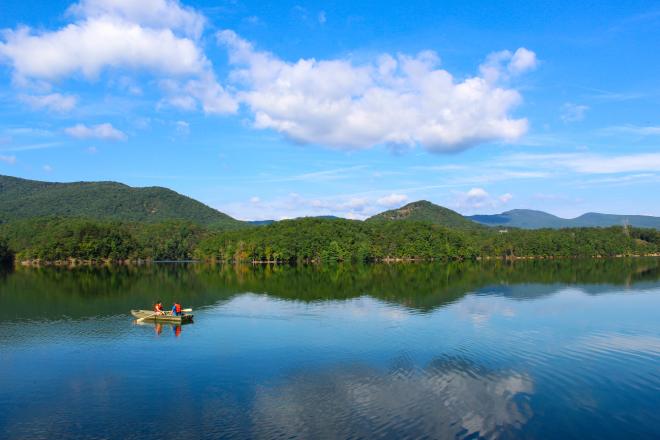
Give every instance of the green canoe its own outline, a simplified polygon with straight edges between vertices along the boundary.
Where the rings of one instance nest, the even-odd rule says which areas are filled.
[[[174,323],[179,324],[192,322],[193,316],[192,314],[186,314],[179,316],[175,316],[171,315],[171,312],[165,312],[165,315],[157,315],[151,310],[131,310],[131,314],[137,319],[144,318],[143,321],[152,321]]]

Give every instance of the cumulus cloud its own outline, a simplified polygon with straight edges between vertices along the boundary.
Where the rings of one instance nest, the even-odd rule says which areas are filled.
[[[565,103],[562,107],[560,117],[562,121],[567,122],[576,122],[580,121],[584,119],[588,110],[589,110],[589,106],[576,104],[572,103]]]
[[[0,162],[3,162],[9,164],[15,164],[16,160],[16,157],[12,155],[11,156],[7,155],[0,155]]]
[[[498,197],[499,201],[503,203],[504,204],[508,203],[513,197],[513,195],[509,193],[504,193],[506,194],[503,194]]]
[[[538,62],[535,53],[525,48],[519,48],[513,53],[507,50],[490,53],[485,61],[479,68],[481,75],[490,82],[496,82],[502,80],[507,80],[537,68]]]
[[[382,206],[388,207],[397,206],[401,204],[407,200],[409,197],[403,194],[392,193],[377,200],[377,203]]]
[[[27,84],[32,80],[50,83],[65,77],[81,77],[88,80],[96,79],[102,71],[122,69],[150,72],[158,77],[172,77],[181,84],[180,88],[192,99],[199,101],[204,111],[208,113],[225,113],[237,110],[235,102],[216,80],[211,63],[202,50],[196,38],[202,31],[204,20],[202,16],[172,0],[149,0],[137,2],[126,0],[85,0],[69,8],[76,21],[54,31],[38,31],[24,26],[5,31],[0,46],[0,58],[12,65],[16,84]]]
[[[476,208],[480,208],[491,202],[490,201],[490,195],[482,188],[473,188],[464,194],[463,203],[471,207]]]
[[[22,95],[18,98],[26,104],[35,109],[43,109],[58,112],[67,112],[73,109],[76,105],[77,99],[75,96],[67,95],[63,95],[59,93],[52,93],[45,95]]]
[[[88,126],[84,124],[79,124],[65,129],[65,133],[77,139],[98,139],[118,141],[122,141],[127,139],[126,134],[115,128],[109,123],[104,123],[92,126]]]
[[[0,45],[0,52],[11,60],[16,76],[52,80],[77,73],[91,79],[96,77],[104,67],[123,67],[151,70],[175,75],[199,73],[203,71],[207,62],[205,57],[191,39],[179,38],[169,29],[154,29],[142,27],[138,24],[107,17],[88,19],[80,23],[70,24],[58,31],[33,34],[29,28],[20,28],[5,32],[6,42]]]
[[[302,59],[295,62],[287,62],[270,53],[259,51],[232,31],[227,30],[217,33],[218,42],[227,48],[232,69],[231,79],[240,89],[237,98],[249,108],[254,116],[254,126],[261,129],[273,129],[298,142],[320,144],[342,148],[366,148],[380,144],[409,147],[419,144],[432,151],[457,151],[479,143],[497,140],[513,140],[525,134],[528,120],[512,118],[509,113],[522,101],[517,90],[502,85],[503,79],[518,75],[536,66],[536,58],[533,52],[521,48],[514,53],[503,51],[491,56],[482,67],[482,75],[457,80],[448,71],[438,68],[439,58],[434,52],[424,51],[414,56],[385,54],[369,64],[357,65],[345,59],[328,60]]]
[[[344,195],[321,198],[314,198],[306,197],[296,193],[291,193],[285,196],[272,199],[264,199],[256,196],[245,201],[217,207],[223,211],[239,219],[254,220],[278,219],[308,216],[337,216],[352,219],[363,220],[385,209],[397,206],[408,200],[406,195],[395,193],[371,196],[361,195]]]
[[[458,192],[457,195],[456,206],[462,209],[469,210],[488,208],[494,208],[507,203],[513,198],[512,194],[508,193],[503,194],[497,197],[495,197],[490,194],[483,188],[475,187],[466,192]]]
[[[191,8],[182,6],[178,1],[172,0],[83,0],[69,8],[69,13],[81,18],[91,17],[96,18],[112,17],[132,22],[142,23],[147,26],[152,27],[169,28],[183,31],[185,34],[195,37],[199,37],[205,24],[205,18]]]
[[[524,73],[537,67],[538,61],[534,52],[529,50],[525,48],[518,48],[512,56],[507,66],[508,71],[512,74],[516,75]]]

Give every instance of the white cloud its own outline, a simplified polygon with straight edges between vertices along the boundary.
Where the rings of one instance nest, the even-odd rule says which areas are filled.
[[[190,132],[190,125],[189,123],[185,121],[180,120],[175,123],[177,133],[178,133],[182,135],[188,135]]]
[[[377,202],[379,205],[387,207],[396,206],[400,205],[408,199],[408,195],[393,193],[378,199]]]
[[[502,80],[509,80],[514,77],[535,69],[538,63],[535,53],[525,48],[519,48],[513,53],[507,50],[490,53],[484,63],[478,67],[484,79],[492,83]]]
[[[65,129],[65,133],[75,138],[82,139],[88,139],[93,138],[98,139],[118,141],[122,141],[127,139],[126,134],[115,128],[109,123],[97,124],[99,125],[90,126],[79,124]]]
[[[198,79],[189,80],[185,85],[185,89],[188,94],[199,101],[205,113],[216,114],[229,113],[233,113],[237,110],[238,105],[234,97],[229,94],[217,81],[213,73],[207,72]]]
[[[569,158],[565,161],[565,165],[579,172],[586,173],[600,174],[605,173],[616,173],[646,171],[656,171],[660,172],[660,153],[649,153],[647,154],[637,154],[614,156],[609,156],[586,155]]]
[[[585,174],[611,174],[633,172],[660,172],[660,153],[640,153],[624,155],[614,155],[610,156],[581,153],[558,153],[556,154],[520,154],[508,156],[505,161],[511,165],[533,168],[543,167],[553,169],[562,168]]]
[[[660,126],[643,126],[625,125],[620,126],[610,127],[602,131],[606,133],[621,133],[632,134],[642,136],[649,136],[660,135]]]
[[[38,81],[50,83],[65,77],[81,77],[88,80],[96,79],[104,71],[148,71],[158,78],[175,78],[184,97],[198,101],[206,113],[230,113],[236,111],[236,104],[231,97],[217,81],[213,72],[212,65],[201,48],[197,39],[204,25],[203,17],[191,9],[182,7],[178,2],[170,0],[147,0],[138,2],[127,0],[85,0],[69,9],[78,20],[54,31],[38,31],[24,26],[5,31],[0,46],[0,57],[13,67],[14,80],[17,85]],[[129,94],[138,91],[128,89]],[[181,100],[181,96],[172,98]]]
[[[77,100],[76,96],[67,95],[63,95],[59,93],[53,93],[45,95],[20,95],[19,99],[34,109],[42,109],[59,112],[67,112],[71,110],[75,107]]]
[[[437,68],[439,61],[435,52],[425,51],[413,56],[386,54],[369,64],[355,65],[349,60],[326,60],[302,59],[292,63],[284,61],[269,53],[255,50],[252,45],[230,30],[218,32],[218,42],[228,48],[232,70],[231,78],[241,89],[237,97],[253,112],[255,128],[275,129],[298,143],[315,143],[341,148],[366,148],[380,144],[385,144],[410,147],[419,144],[432,151],[457,151],[479,143],[497,140],[513,140],[525,134],[528,120],[511,118],[510,111],[521,102],[521,96],[516,90],[502,86],[498,82],[501,77],[521,73],[537,65],[532,51],[501,52],[487,61],[487,75],[475,76],[458,81],[448,71]]]
[[[145,69],[172,75],[197,74],[203,72],[208,62],[192,40],[178,37],[169,29],[152,29],[143,27],[136,23],[127,22],[107,17],[86,20],[80,23],[70,24],[58,31],[33,34],[29,28],[21,28],[5,32],[6,43],[0,44],[0,53],[11,60],[16,76],[52,80],[78,73],[89,79],[95,78],[103,68],[124,67],[135,69]]]
[[[496,208],[509,202],[513,198],[512,194],[508,193],[495,197],[490,194],[484,189],[479,187],[475,187],[466,192],[457,192],[456,195],[457,195],[455,204],[457,208],[469,211],[487,208]]]
[[[536,68],[538,64],[538,61],[534,52],[529,50],[525,48],[518,48],[511,58],[511,59],[507,66],[507,70],[512,74],[515,75],[521,74]]]
[[[69,8],[69,13],[82,18],[98,18],[113,17],[127,21],[141,23],[149,27],[164,28],[169,28],[183,31],[185,34],[195,37],[199,37],[205,24],[205,18],[191,8],[181,6],[179,2],[175,0],[83,0]]]
[[[386,201],[395,205],[395,200],[405,201],[404,196],[394,193],[387,195],[374,196],[354,195],[342,195],[320,198],[308,198],[296,193],[292,193],[286,196],[267,200],[255,196],[245,201],[216,207],[220,210],[240,219],[259,220],[289,218],[308,216],[325,216],[330,215],[352,219],[362,220],[384,210]]]
[[[464,195],[462,199],[462,204],[467,207],[476,208],[480,208],[488,204],[491,204],[490,195],[482,188],[473,188],[468,191]]]
[[[12,165],[16,163],[16,157],[12,155],[0,155],[0,162],[4,162]]]
[[[585,105],[581,105],[570,103],[566,103],[562,106],[560,118],[565,122],[576,122],[580,121],[584,119],[589,108],[589,107]]]
[[[331,181],[344,179],[357,176],[363,170],[368,167],[361,165],[355,165],[357,166],[347,167],[310,172],[294,175],[278,177],[275,177],[271,179],[266,179],[266,182],[302,181],[309,182]]]
[[[501,203],[505,204],[509,202],[513,197],[513,195],[509,193],[507,193],[500,195],[498,198]]]
[[[49,173],[53,171],[53,167],[51,165],[47,164],[42,167],[42,168],[45,172]]]

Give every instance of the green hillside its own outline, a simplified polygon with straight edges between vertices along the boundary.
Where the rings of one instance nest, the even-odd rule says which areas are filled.
[[[557,228],[570,227],[569,220],[561,218],[545,212],[541,211],[525,209],[515,209],[498,214],[490,215],[476,215],[470,216],[467,218],[479,223],[490,226],[502,226],[515,227],[527,229],[550,228]]]
[[[658,217],[635,215],[621,215],[594,213],[588,213],[572,219],[561,218],[545,212],[541,211],[522,209],[517,209],[493,215],[475,215],[467,218],[479,223],[490,226],[504,226],[528,229],[553,228],[596,227],[603,227],[628,225],[635,227],[660,229],[660,218]]]
[[[366,221],[383,221],[402,220],[423,221],[447,227],[455,228],[470,229],[479,228],[479,225],[456,212],[447,208],[437,205],[425,200],[410,203],[402,207],[395,209],[386,211],[371,217]]]
[[[626,224],[630,226],[645,228],[651,228],[660,229],[660,217],[637,215],[622,215],[595,213],[587,213],[569,221],[575,226],[580,227],[586,226],[593,227],[603,227]]]
[[[198,224],[224,228],[241,227],[244,223],[186,196],[177,193],[169,189],[158,187],[135,188],[116,182],[89,182],[55,183],[30,180],[7,176],[0,176],[0,222],[5,222],[46,216],[71,217],[134,222],[159,222],[167,220],[187,220]]]

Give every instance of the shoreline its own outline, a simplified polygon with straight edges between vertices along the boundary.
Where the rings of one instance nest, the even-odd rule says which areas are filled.
[[[86,260],[73,258],[63,260],[47,261],[39,259],[15,261],[8,266],[19,267],[90,267],[113,266],[141,266],[155,264],[182,264],[187,263],[225,265],[250,265],[254,266],[265,265],[315,265],[352,263],[367,264],[427,263],[436,262],[494,261],[520,261],[553,260],[602,259],[637,258],[655,258],[660,257],[660,253],[651,253],[647,254],[629,254],[581,256],[479,256],[472,259],[417,258],[396,258],[390,257],[362,262],[340,261],[326,262],[314,259],[295,262],[276,260],[255,260],[251,261],[221,260],[214,259],[200,260],[191,259],[187,260],[162,260],[144,259],[126,260],[90,259]]]

